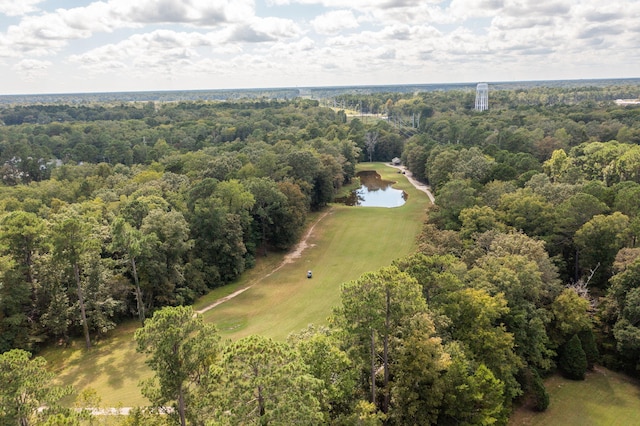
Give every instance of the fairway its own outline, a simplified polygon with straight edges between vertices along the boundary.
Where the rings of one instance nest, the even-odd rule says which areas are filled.
[[[625,375],[613,372],[602,367],[597,367],[594,372],[588,372],[585,381],[571,381],[558,376],[554,376],[544,381],[550,396],[550,405],[544,413],[536,413],[524,408],[519,409],[512,415],[509,426],[531,425],[594,426],[600,425],[617,426],[640,425],[640,388],[637,383]]]
[[[410,253],[416,249],[416,240],[426,216],[424,211],[430,204],[426,194],[416,189],[395,169],[380,163],[359,164],[358,170],[377,170],[384,179],[397,181],[396,188],[404,190],[409,196],[405,205],[395,208],[350,207],[332,204],[321,213],[310,215],[310,224],[316,224],[300,257],[278,268],[284,257],[285,253],[271,253],[265,258],[259,259],[255,268],[246,272],[237,282],[211,292],[196,303],[193,309],[201,309],[218,299],[227,296],[237,290],[251,286],[245,292],[204,313],[205,320],[216,324],[224,338],[236,339],[251,334],[261,334],[283,340],[288,334],[305,328],[309,323],[320,324],[325,323],[333,308],[339,304],[341,283],[358,278],[362,274],[388,265],[395,259]],[[136,353],[133,335],[138,323],[133,322],[120,326],[88,351],[84,349],[82,341],[77,340],[68,348],[49,348],[41,354],[46,358],[61,384],[74,386],[77,392],[90,387],[97,391],[103,407],[133,406],[146,405],[138,386],[140,380],[151,376],[151,372],[144,363],[144,357]],[[313,279],[307,279],[305,272],[313,269]]]
[[[311,323],[318,324],[325,323],[333,308],[340,303],[340,284],[355,279],[364,273],[388,265],[395,259],[415,251],[416,239],[425,218],[425,210],[430,203],[426,194],[415,189],[397,170],[380,163],[370,164],[360,164],[358,170],[376,170],[385,179],[399,182],[393,186],[410,194],[406,204],[396,208],[372,208],[332,205],[313,231],[300,257],[285,265],[273,274],[257,282],[252,288],[204,314],[205,320],[216,324],[223,336],[234,339],[253,334],[259,334],[283,340],[289,333],[301,330]],[[313,279],[305,278],[308,270],[313,270]]]

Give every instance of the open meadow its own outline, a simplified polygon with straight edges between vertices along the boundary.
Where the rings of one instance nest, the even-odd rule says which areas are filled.
[[[245,273],[236,283],[214,290],[193,305],[195,310],[203,309],[217,300],[245,287],[251,288],[203,314],[206,321],[215,323],[224,339],[236,339],[252,334],[259,334],[283,340],[289,333],[299,331],[311,323],[325,324],[333,307],[340,303],[340,284],[357,278],[362,274],[388,265],[395,259],[411,253],[416,248],[416,238],[421,229],[429,203],[428,195],[416,189],[395,169],[381,163],[359,164],[359,170],[377,170],[384,179],[398,181],[394,187],[405,191],[409,196],[406,204],[397,208],[369,208],[332,205],[319,214],[311,215],[310,225],[315,225],[300,256],[278,268],[286,255],[282,253],[269,253],[267,257],[259,259],[256,267]],[[88,388],[96,389],[103,407],[134,406],[147,404],[138,387],[139,380],[152,376],[142,356],[136,353],[133,335],[138,323],[133,322],[120,326],[88,351],[84,350],[83,341],[77,340],[68,348],[48,348],[43,354],[56,374],[60,383],[74,386],[78,392]],[[306,270],[313,270],[313,279],[306,279]]]

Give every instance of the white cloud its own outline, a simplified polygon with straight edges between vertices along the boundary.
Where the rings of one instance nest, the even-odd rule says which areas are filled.
[[[353,13],[349,10],[338,10],[336,11],[332,11],[318,16],[310,22],[312,26],[317,33],[325,35],[333,35],[345,30],[357,28],[359,25]]]
[[[52,64],[50,61],[45,61],[30,59],[24,59],[15,64],[13,68],[23,79],[27,81],[35,79],[45,75],[47,70]]]
[[[214,27],[229,23],[238,23],[252,20],[254,16],[254,5],[252,0],[217,0],[213,2],[205,0],[111,0],[107,2],[93,2],[86,6],[69,9],[59,9],[52,13],[24,17],[19,24],[10,26],[0,38],[2,44],[14,46],[16,56],[26,53],[37,56],[54,53],[67,46],[70,41],[91,37],[95,32],[110,32],[123,28],[139,28],[151,24],[181,24],[208,27]]]
[[[83,66],[94,68],[103,62],[116,61],[123,63],[134,60],[143,61],[145,57],[152,58],[151,63],[170,59],[198,56],[196,49],[212,45],[212,40],[206,35],[198,33],[189,33],[166,30],[157,30],[150,33],[136,34],[118,43],[105,45],[79,55],[73,55],[68,59]]]
[[[43,70],[47,68],[53,64],[49,61],[45,61],[30,59],[26,59],[17,63],[14,67],[17,71],[23,72],[33,70]]]
[[[304,37],[301,39],[292,43],[286,42],[279,42],[274,44],[269,50],[270,57],[284,59],[290,59],[294,57],[301,58],[307,58],[314,55],[315,50],[317,47],[316,43],[308,37]]]
[[[214,1],[206,0],[112,0],[108,3],[114,15],[125,21],[145,24],[154,23],[185,23],[206,26],[214,26],[222,23],[242,21],[254,15],[254,2],[250,0],[218,0]]]
[[[27,16],[17,25],[10,26],[7,30],[5,34],[0,34],[0,45],[6,47],[6,56],[22,57],[23,55],[40,56],[52,54],[64,47],[69,39],[76,39],[89,37],[91,33],[86,30],[74,29],[66,25],[59,15],[55,14],[46,14],[38,16]]]
[[[268,18],[255,18],[244,24],[235,26],[229,36],[227,41],[232,42],[244,42],[251,43],[272,42],[278,40],[290,38],[294,38],[302,34],[301,28],[295,23],[288,19],[270,17]]]
[[[44,2],[44,0],[0,0],[0,14],[4,14],[8,16],[19,16],[34,12],[38,10],[36,6],[40,3]]]

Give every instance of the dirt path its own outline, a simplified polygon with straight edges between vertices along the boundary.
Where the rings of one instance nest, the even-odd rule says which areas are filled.
[[[412,177],[412,173],[404,166],[398,166],[387,164],[389,166],[401,170],[411,184],[417,189],[426,193],[430,200],[432,204],[435,204],[435,198],[431,192],[430,187],[423,183],[418,181]]]
[[[312,225],[307,231],[300,242],[296,246],[294,250],[286,255],[281,263],[277,267],[267,274],[256,279],[247,286],[240,289],[230,294],[215,301],[201,309],[196,311],[196,314],[202,314],[239,295],[273,274],[286,265],[292,263],[295,259],[300,258],[304,250],[309,247],[308,241],[312,235],[316,225],[332,212],[332,208],[330,208],[322,214]]]

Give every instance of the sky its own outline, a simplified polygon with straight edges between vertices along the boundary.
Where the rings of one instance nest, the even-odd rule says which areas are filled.
[[[93,1],[71,0],[0,0],[0,94],[20,94],[332,86],[414,84],[640,77],[640,0],[113,0]]]

